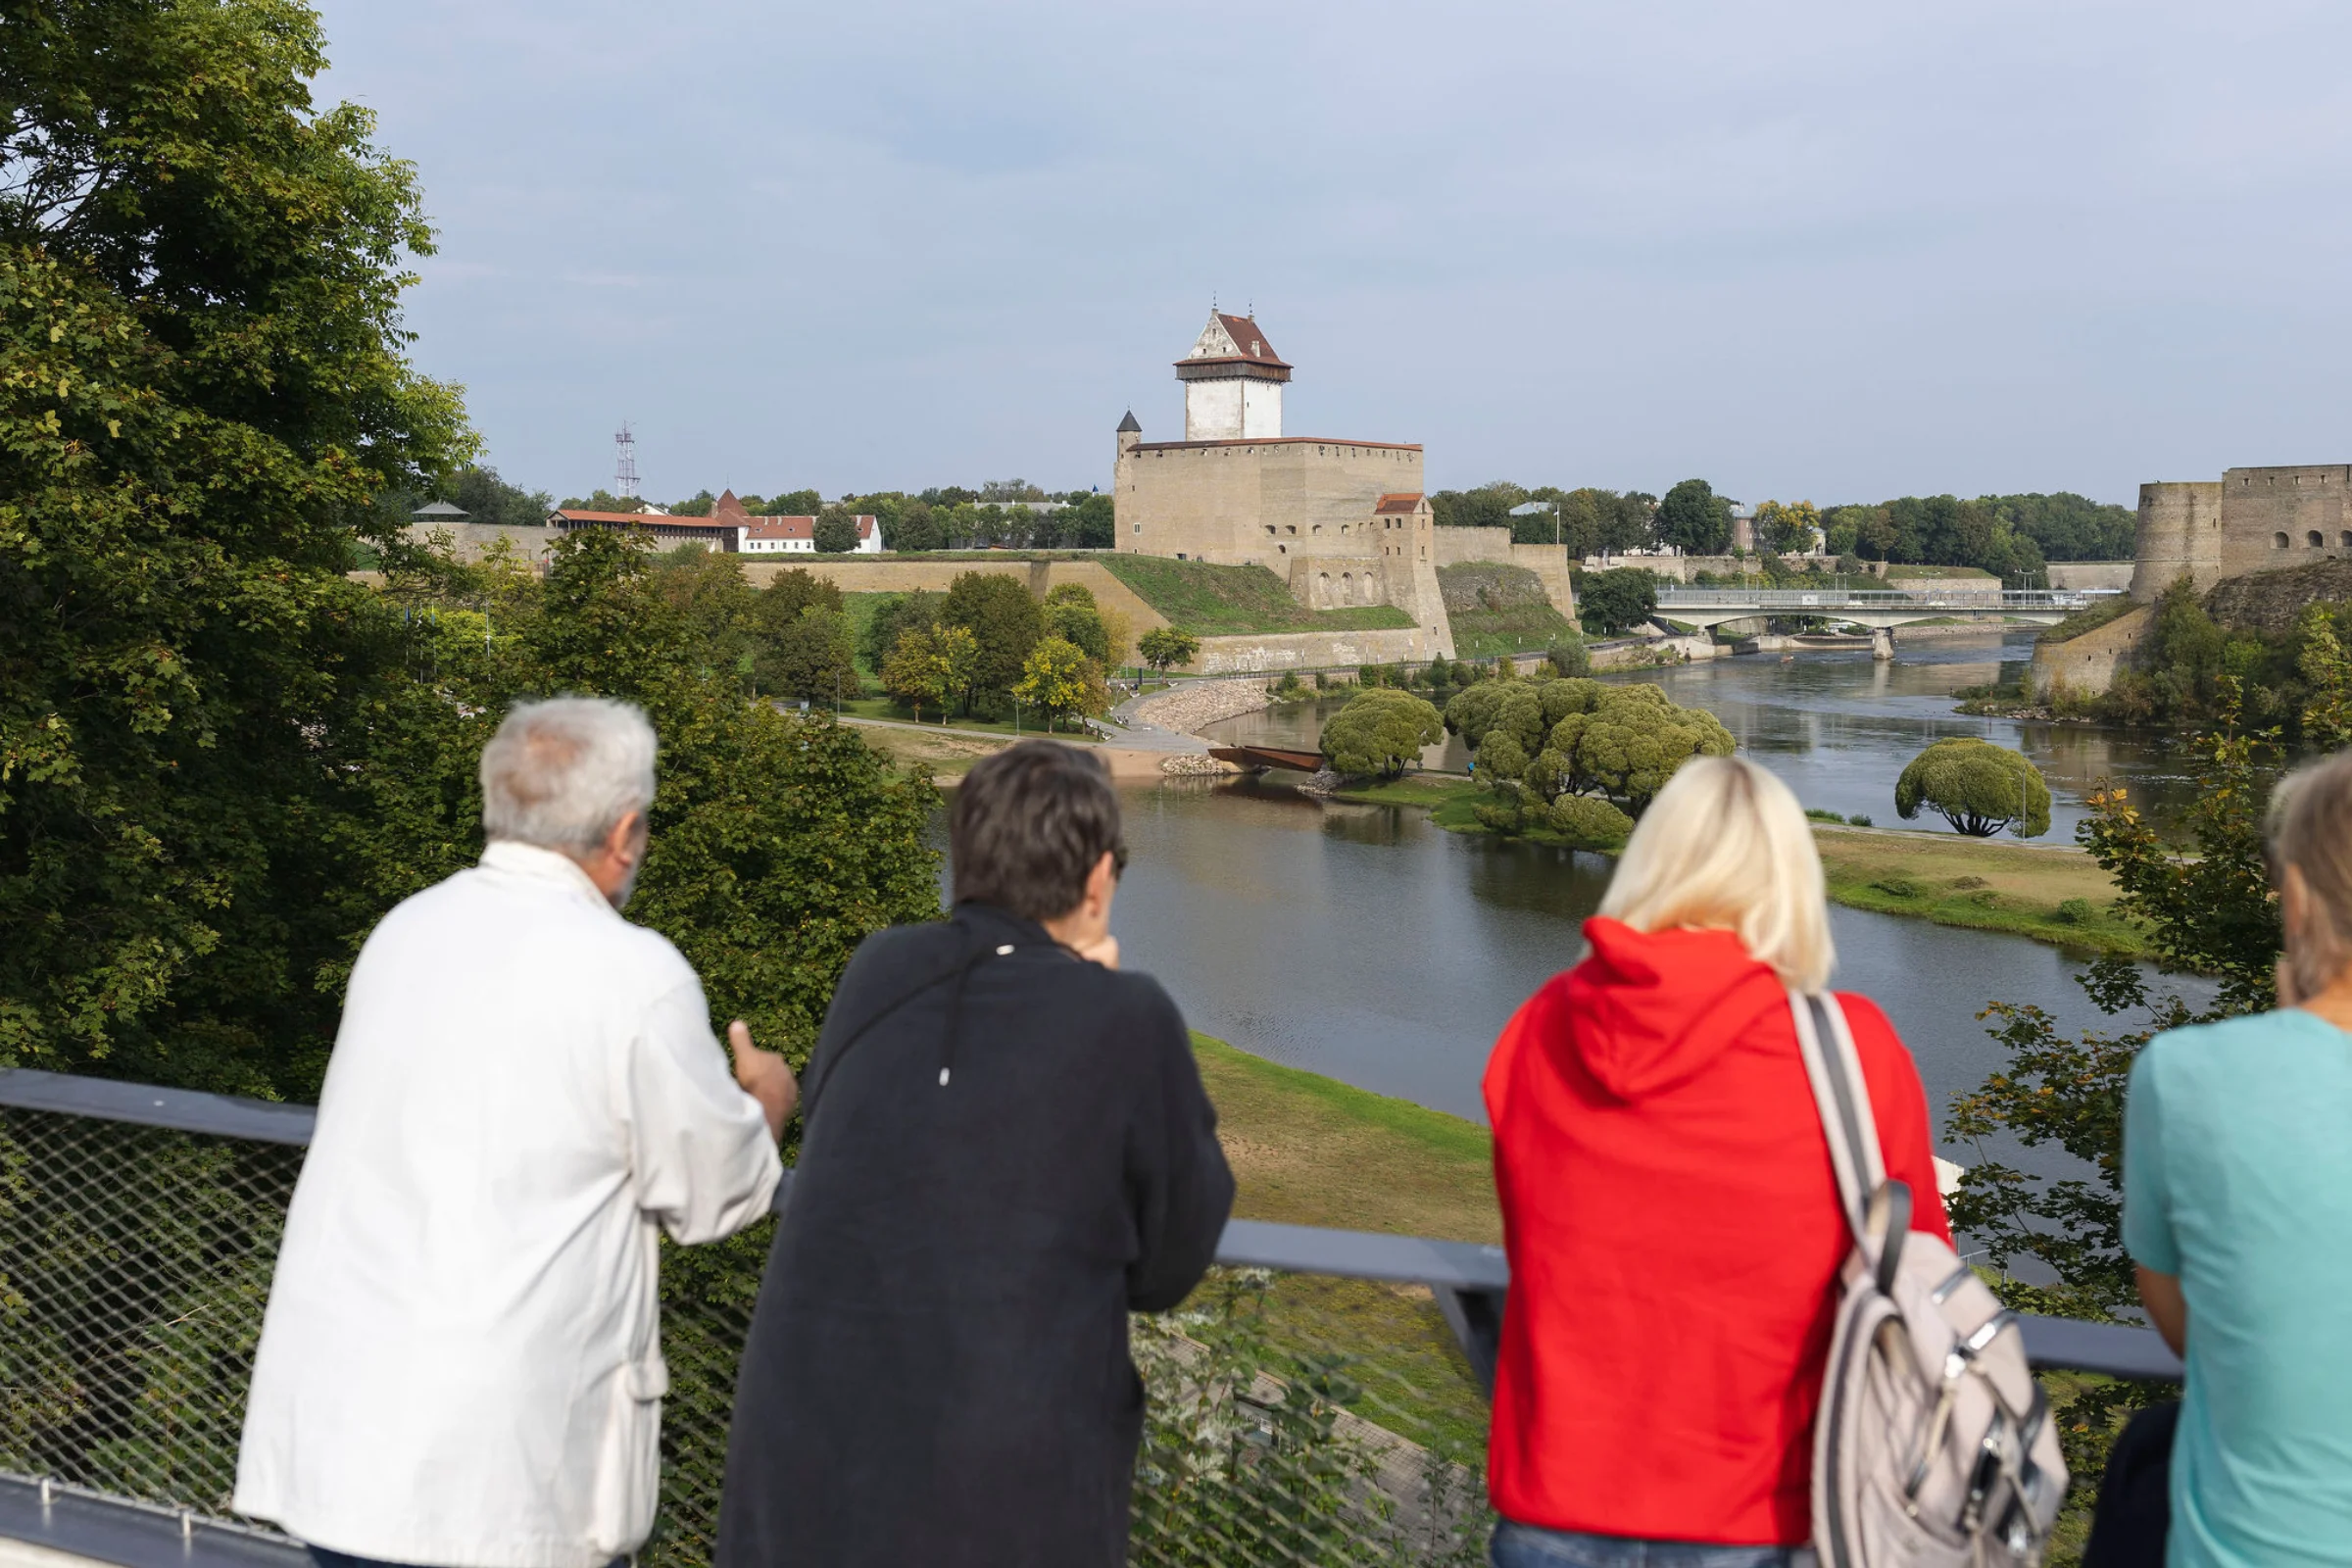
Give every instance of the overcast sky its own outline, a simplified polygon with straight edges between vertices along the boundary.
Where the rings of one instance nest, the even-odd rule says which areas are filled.
[[[2352,7],[2230,0],[1904,5],[1640,0],[1603,4],[1197,3],[1181,7],[1031,0],[811,6],[760,0],[326,0],[333,70],[319,92],[372,106],[387,149],[416,162],[440,241],[409,312],[421,368],[462,383],[492,461],[512,480],[565,495],[612,482],[614,427],[632,422],[647,492],[909,489],[1020,475],[1054,489],[1107,483],[1115,423],[1132,406],[1149,440],[1181,438],[1182,397],[1170,368],[1218,303],[1254,309],[1268,339],[1295,366],[1286,433],[1425,443],[1431,489],[1497,479],[1658,490],[1694,473],[1741,500],[2069,489],[2128,503],[2142,479],[2217,477],[2226,466],[2352,460],[2346,421],[2347,232],[2352,207]]]

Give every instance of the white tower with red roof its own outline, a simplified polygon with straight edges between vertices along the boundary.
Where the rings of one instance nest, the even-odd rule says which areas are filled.
[[[1175,367],[1186,391],[1186,441],[1279,439],[1282,435],[1282,388],[1291,378],[1292,367],[1278,358],[1252,318],[1213,312],[1190,352]]]

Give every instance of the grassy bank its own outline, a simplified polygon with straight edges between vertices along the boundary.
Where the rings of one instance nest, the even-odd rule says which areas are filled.
[[[1219,1133],[1237,1180],[1236,1217],[1490,1242],[1500,1239],[1487,1130],[1475,1124],[1258,1057],[1196,1033],[1196,1057],[1219,1117]],[[1427,1289],[1298,1274],[1278,1279],[1267,1306],[1269,1337],[1306,1356],[1348,1356],[1344,1372],[1364,1389],[1349,1406],[1367,1419],[1472,1463],[1483,1462],[1487,1401]]]
[[[2112,911],[2116,890],[2106,873],[2089,857],[2070,848],[1974,839],[1952,834],[1814,825],[1830,899],[1849,906],[1926,919],[1943,925],[2012,934],[2072,948],[2137,956],[2146,949],[2143,934]],[[1459,832],[1489,832],[1476,818],[1476,808],[1494,797],[1465,779],[1417,773],[1396,781],[1343,789],[1334,800],[1429,808],[1437,826]],[[1520,835],[1535,843],[1567,844],[1556,835],[1535,829]]]
[[[1315,612],[1296,603],[1282,578],[1260,565],[1221,565],[1114,552],[1098,558],[1102,564],[1177,628],[1198,636],[1317,631],[1410,629],[1416,623],[1408,613],[1394,606],[1364,606]]]

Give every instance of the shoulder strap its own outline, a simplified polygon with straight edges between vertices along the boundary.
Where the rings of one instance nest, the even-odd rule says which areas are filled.
[[[1834,995],[1801,993],[1791,990],[1788,997],[1797,1038],[1829,1148],[1842,1204],[1857,1244],[1868,1247],[1871,1200],[1885,1185],[1885,1170],[1872,1108],[1847,1020]]]

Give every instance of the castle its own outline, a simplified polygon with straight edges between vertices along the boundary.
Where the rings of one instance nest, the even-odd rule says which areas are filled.
[[[1455,651],[1440,593],[1432,511],[1423,491],[1423,454],[1420,445],[1284,435],[1283,395],[1294,367],[1280,359],[1253,318],[1213,312],[1195,345],[1174,367],[1185,391],[1186,427],[1183,441],[1147,443],[1132,411],[1117,426],[1114,476],[1119,551],[1228,564],[1262,564],[1285,580],[1296,600],[1313,609],[1391,604],[1414,617],[1422,656]]]
[[[2201,592],[2223,579],[2323,560],[2352,558],[2352,514],[2347,514],[2346,493],[2352,486],[2352,464],[2230,468],[2220,481],[2155,482],[2140,486],[2132,598],[2149,603],[2185,573]]]

